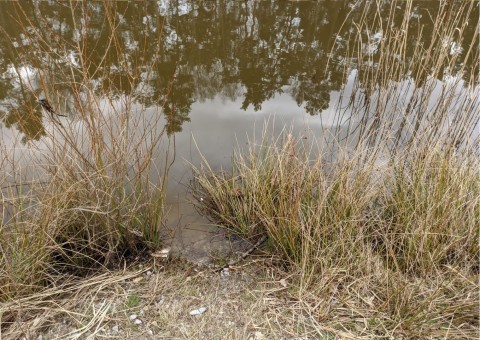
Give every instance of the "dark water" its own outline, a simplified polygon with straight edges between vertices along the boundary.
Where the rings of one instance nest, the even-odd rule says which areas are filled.
[[[427,83],[440,87],[455,78],[458,95],[478,94],[478,30],[479,6],[473,6],[464,18],[463,39],[454,34],[438,44],[452,60],[435,72],[414,72],[415,64],[407,64],[421,46],[426,54],[435,34],[433,30],[435,15],[446,5],[448,11],[456,11],[455,2],[417,1],[379,2],[366,11],[365,6],[374,2],[350,1],[122,1],[113,2],[89,1],[13,1],[0,3],[0,117],[3,148],[22,148],[32,141],[42,140],[49,126],[36,99],[48,96],[68,117],[73,117],[81,104],[73,93],[81,93],[86,81],[99,98],[107,98],[112,106],[127,98],[146,114],[163,113],[169,136],[175,136],[176,160],[171,170],[168,198],[171,211],[169,221],[178,242],[177,247],[208,251],[215,230],[190,207],[185,191],[192,174],[185,162],[199,163],[199,151],[215,166],[228,165],[235,144],[243,145],[262,130],[265,119],[292,125],[297,133],[321,138],[327,129],[337,135],[349,119],[348,110],[339,115],[340,109],[364,100],[352,95],[354,89],[368,93],[366,80],[359,78],[356,65],[367,64],[374,68],[378,62],[386,29],[401,29],[405,11],[410,8],[409,37],[416,37],[399,53],[406,65],[403,74],[392,73],[390,81],[399,84],[398,91],[408,98]],[[364,38],[360,59],[354,52],[360,49],[354,38],[358,35]],[[370,29],[358,28],[361,20],[371,21]],[[478,102],[471,109],[474,114],[478,113]],[[375,80],[367,85],[375,90]],[[383,26],[390,16],[390,27]]]

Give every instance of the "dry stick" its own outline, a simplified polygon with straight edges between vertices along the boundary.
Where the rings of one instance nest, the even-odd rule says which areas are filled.
[[[216,272],[220,272],[229,267],[235,265],[240,262],[242,261],[267,240],[267,236],[263,235],[254,245],[235,259],[231,259],[228,263],[214,270]]]

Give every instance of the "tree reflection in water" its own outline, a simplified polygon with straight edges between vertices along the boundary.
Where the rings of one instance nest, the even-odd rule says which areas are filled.
[[[181,131],[183,122],[188,121],[193,102],[209,100],[217,96],[230,100],[243,98],[241,108],[246,111],[250,106],[256,111],[261,110],[263,103],[280,93],[289,93],[295,102],[311,115],[319,114],[328,107],[331,91],[340,91],[346,80],[346,62],[356,48],[353,37],[357,32],[357,23],[364,14],[364,3],[345,1],[324,2],[206,1],[173,0],[164,2],[74,2],[71,9],[69,2],[0,2],[1,51],[0,55],[0,117],[7,126],[15,126],[25,134],[25,140],[39,138],[43,133],[39,108],[35,103],[36,97],[47,90],[71,99],[72,105],[79,105],[80,98],[73,95],[81,93],[87,85],[100,97],[108,94],[110,98],[131,96],[144,107],[160,106],[164,109],[169,134]],[[413,55],[415,46],[422,45],[427,46],[432,37],[432,23],[430,19],[440,9],[437,2],[422,2],[412,10],[418,20],[411,20],[411,37],[421,30],[420,40],[408,45],[404,55]],[[391,5],[371,9],[378,26],[390,16]],[[400,27],[407,2],[399,1],[393,20],[394,25]],[[476,25],[466,27],[465,37],[473,39]],[[476,67],[474,61],[479,51],[466,61],[469,69]],[[423,84],[428,73],[413,73],[420,75],[415,84]],[[22,77],[21,71],[26,68],[35,70],[26,77]],[[377,57],[373,53],[365,59],[374,65]],[[478,21],[478,5],[473,11],[471,17]],[[369,34],[375,40],[375,32],[359,32],[369,39]],[[463,75],[467,78],[476,73],[472,71]],[[372,52],[380,46],[371,45]],[[351,58],[349,62],[362,62]],[[463,46],[470,48],[467,40]]]

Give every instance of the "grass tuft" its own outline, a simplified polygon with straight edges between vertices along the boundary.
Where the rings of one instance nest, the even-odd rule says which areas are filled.
[[[316,322],[329,325],[346,328],[360,336],[352,317],[342,317],[345,309],[358,312],[365,325],[363,333],[416,336],[432,336],[440,334],[460,334],[478,331],[478,286],[475,278],[478,274],[480,216],[479,161],[471,155],[447,152],[434,148],[386,158],[366,157],[366,153],[381,154],[370,150],[339,153],[334,157],[327,157],[317,146],[284,131],[283,137],[273,140],[264,135],[262,143],[251,146],[247,152],[236,151],[232,161],[232,170],[216,172],[207,164],[196,170],[196,184],[194,188],[199,208],[217,223],[246,238],[258,238],[260,234],[267,235],[269,242],[269,252],[284,259],[296,285],[289,292],[292,297],[301,300],[307,310],[313,308]]]

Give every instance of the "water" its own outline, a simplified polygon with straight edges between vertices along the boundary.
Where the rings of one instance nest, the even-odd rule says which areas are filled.
[[[30,143],[48,143],[46,136],[55,132],[54,124],[42,112],[36,100],[47,96],[80,132],[83,123],[78,112],[80,101],[87,101],[86,86],[106,103],[103,112],[106,116],[127,101],[147,117],[163,114],[170,138],[175,138],[175,161],[170,172],[167,199],[170,210],[168,222],[175,249],[197,259],[205,259],[213,248],[229,248],[221,233],[195,211],[189,201],[187,186],[192,177],[189,163],[199,165],[201,153],[215,168],[228,167],[234,147],[244,145],[259,135],[266,120],[293,126],[296,133],[322,140],[341,140],[358,126],[360,118],[353,113],[369,99],[392,110],[392,124],[400,121],[407,102],[412,102],[419,90],[432,86],[432,96],[426,107],[428,112],[445,93],[444,88],[451,81],[456,92],[456,100],[446,106],[447,111],[453,109],[462,96],[478,96],[478,29],[479,7],[474,5],[460,22],[467,23],[435,46],[447,51],[448,59],[439,73],[421,72],[408,62],[422,50],[427,58],[433,36],[434,18],[443,5],[455,6],[437,1],[397,2],[381,2],[367,13],[367,26],[360,25],[367,2],[355,1],[202,1],[179,1],[115,2],[75,2],[71,5],[64,1],[2,2],[0,6],[1,49],[0,54],[0,113],[2,150],[14,150],[20,159]],[[394,97],[382,98],[379,89],[386,81],[368,79],[368,70],[380,64],[388,28],[402,37],[403,14],[408,8],[410,13],[409,34],[411,41],[404,50],[395,52],[388,81],[396,89]],[[473,100],[468,108],[474,117],[479,113],[478,102]],[[420,111],[409,107],[411,114],[418,115]],[[356,42],[359,35],[364,42],[360,47]],[[22,176],[29,177],[27,163]],[[384,26],[389,16],[391,28]],[[360,48],[362,58],[354,54]]]

